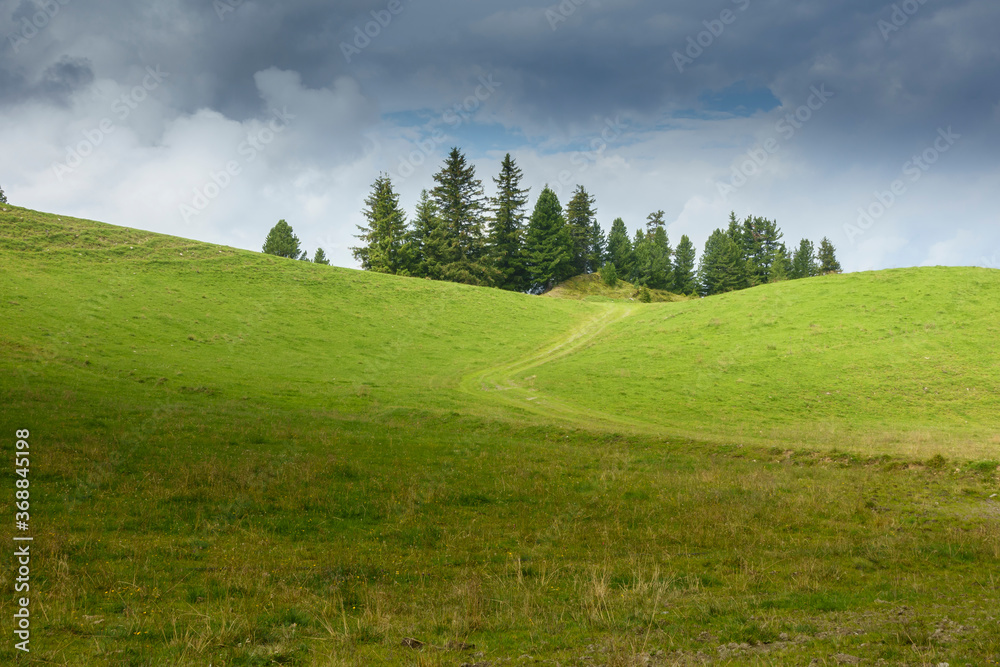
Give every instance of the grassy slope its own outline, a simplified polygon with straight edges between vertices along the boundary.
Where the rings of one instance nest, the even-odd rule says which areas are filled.
[[[738,297],[650,306],[558,301],[288,262],[251,253],[10,208],[0,214],[0,417],[4,432],[32,428],[35,615],[35,656],[61,664],[455,664],[530,654],[567,663],[630,664],[630,655],[655,653],[656,665],[707,655],[720,660],[801,662],[842,653],[916,664],[1000,655],[994,575],[1000,554],[995,464],[821,454],[809,448],[826,438],[804,439],[801,447],[716,445],[655,437],[665,423],[613,396],[599,402],[580,391],[578,359],[601,354],[607,340],[632,360],[649,355],[650,333],[688,317],[718,337],[708,343],[732,355],[734,328],[699,320],[712,307],[721,323],[741,317]],[[598,358],[585,382],[601,393],[623,362]],[[403,635],[443,647],[457,641],[477,644],[476,651],[401,648]],[[632,367],[628,386],[655,400],[656,378]],[[977,361],[970,336],[966,356],[954,361],[968,371]],[[8,557],[0,565],[8,590],[15,568]],[[962,407],[974,418],[982,402],[965,397]],[[784,406],[790,420],[800,404],[793,395]],[[572,389],[560,388],[559,373],[574,375]],[[11,618],[11,596],[3,597],[0,616]],[[859,289],[880,289],[875,279],[860,282]],[[967,332],[989,332],[972,318]],[[671,308],[690,314],[663,319]],[[13,660],[5,643],[0,661]],[[945,457],[969,458],[956,448]]]
[[[606,330],[600,344],[532,371],[537,396],[568,400],[597,413],[625,415],[658,425],[669,434],[737,440],[846,447],[867,454],[894,452],[923,457],[951,451],[972,458],[997,458],[1000,436],[996,415],[1000,385],[1000,360],[991,342],[1000,338],[1000,271],[982,269],[929,268],[842,275],[768,285],[749,291],[679,304],[645,306]]]

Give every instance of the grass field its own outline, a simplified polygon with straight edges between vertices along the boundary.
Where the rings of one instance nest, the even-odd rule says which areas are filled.
[[[975,269],[910,269],[794,281],[703,300],[642,304],[611,298],[543,298],[320,266],[10,207],[0,211],[0,424],[12,451],[15,429],[31,429],[32,653],[13,649],[15,559],[3,558],[1,663],[97,665],[515,665],[826,664],[996,664],[1000,655],[1000,530],[997,326],[1000,272]],[[14,463],[0,471],[4,509],[13,520]]]

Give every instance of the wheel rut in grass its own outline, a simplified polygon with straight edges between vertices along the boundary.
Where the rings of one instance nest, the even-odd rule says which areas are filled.
[[[526,375],[533,369],[579,352],[600,342],[602,333],[611,325],[628,317],[634,312],[634,306],[616,304],[606,308],[603,312],[575,327],[562,337],[541,350],[519,359],[471,373],[462,378],[460,388],[466,392],[481,395],[486,391],[491,401],[546,417],[570,422],[579,426],[596,426],[650,430],[651,424],[616,415],[605,414],[582,408],[564,400],[550,396],[532,386],[533,376]]]

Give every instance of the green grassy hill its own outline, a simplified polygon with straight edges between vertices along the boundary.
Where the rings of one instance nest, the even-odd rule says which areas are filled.
[[[704,300],[643,304],[600,298],[546,298],[327,267],[6,206],[0,212],[0,422],[12,443],[14,430],[30,428],[33,558],[33,657],[61,664],[490,664],[526,654],[565,663],[672,664],[693,659],[798,662],[844,654],[913,664],[1000,656],[992,575],[1000,558],[997,488],[997,337],[1000,272],[975,269],[917,269],[836,276],[778,284]],[[17,570],[9,557],[0,562],[8,587]],[[0,616],[12,618],[13,597],[0,598]],[[16,654],[10,642],[0,647],[0,661],[10,663]],[[420,651],[400,645],[405,636],[426,643]],[[12,489],[15,471],[7,467],[1,482]]]

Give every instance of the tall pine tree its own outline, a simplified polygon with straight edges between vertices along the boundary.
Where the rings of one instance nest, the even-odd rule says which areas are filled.
[[[837,273],[842,273],[842,268],[835,254],[836,250],[831,241],[825,236],[821,241],[818,252],[819,270],[820,274]]]
[[[577,185],[572,198],[566,207],[565,216],[574,245],[574,256],[573,261],[575,273],[580,274],[587,273],[590,269],[590,261],[593,227],[596,219],[595,198],[589,194],[582,185]]]
[[[792,271],[791,261],[786,247],[784,243],[779,243],[775,249],[769,273],[768,281],[772,283],[790,279]]]
[[[405,214],[399,206],[399,196],[394,190],[389,175],[382,173],[374,182],[371,193],[365,202],[366,208],[362,211],[367,225],[357,227],[361,233],[355,236],[364,244],[352,249],[353,254],[365,270],[393,274],[397,273],[403,265],[402,249],[407,236],[407,228]]]
[[[673,275],[671,259],[673,252],[670,246],[665,226],[664,212],[660,210],[648,216],[647,221],[646,241],[650,244],[650,257],[645,284],[650,287],[665,290],[673,289]]]
[[[731,239],[738,250],[740,260],[736,264],[734,280],[736,285],[733,289],[744,289],[751,286],[748,261],[749,251],[743,231],[743,227],[736,217],[735,212],[731,212],[728,227],[725,233]]]
[[[426,188],[421,193],[415,212],[412,228],[407,235],[406,254],[410,262],[410,275],[438,280],[443,279],[442,266],[445,261],[448,241],[435,205]]]
[[[814,244],[807,239],[802,239],[798,248],[795,252],[792,259],[790,278],[795,279],[807,278],[818,275],[819,268],[816,262]]]
[[[546,184],[537,201],[528,226],[525,255],[531,290],[536,293],[546,291],[573,275],[574,243],[562,213],[562,208],[555,193]]]
[[[775,222],[758,216],[749,216],[742,222],[742,244],[745,254],[748,287],[767,283],[771,281],[771,267],[774,261],[776,251],[783,235]]]
[[[606,260],[615,264],[618,276],[626,280],[630,280],[634,262],[632,244],[624,221],[620,218],[616,218],[613,222],[607,243]]]
[[[696,249],[687,235],[683,235],[676,249],[673,267],[673,290],[678,293],[687,295],[696,294],[698,287],[695,272]]]
[[[492,219],[488,242],[490,263],[496,271],[495,286],[505,290],[522,291],[527,288],[527,275],[525,267],[523,250],[525,213],[524,208],[528,200],[528,189],[523,189],[519,186],[524,175],[508,152],[502,163],[500,174],[493,179],[497,187],[497,195],[491,199]]]
[[[701,294],[707,296],[733,291],[741,288],[745,281],[745,267],[740,246],[735,242],[730,234],[717,229],[712,234],[706,242],[699,269],[699,278]]]
[[[590,238],[590,245],[588,259],[588,271],[592,273],[596,272],[604,266],[605,262],[607,241],[603,230],[596,218],[595,218],[592,226]]]
[[[632,259],[631,270],[627,275],[627,280],[637,285],[646,286],[651,273],[652,259],[651,237],[648,241],[645,232],[641,229],[637,229],[632,242]]]
[[[447,240],[441,269],[442,277],[450,281],[478,285],[492,284],[495,273],[486,264],[486,245],[483,216],[485,198],[481,181],[475,177],[475,170],[458,148],[453,148],[442,168],[434,177],[437,184],[431,194]]]

